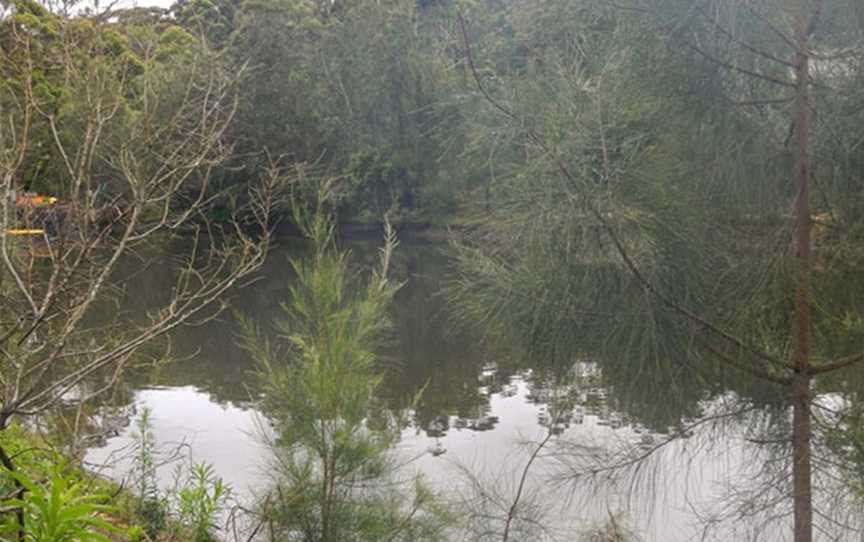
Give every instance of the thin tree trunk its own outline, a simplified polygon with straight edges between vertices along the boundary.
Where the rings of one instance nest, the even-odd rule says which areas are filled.
[[[793,416],[793,486],[794,542],[812,542],[812,516],[811,417],[810,405],[811,363],[811,298],[810,279],[812,263],[811,248],[810,171],[810,127],[811,103],[809,73],[809,19],[802,8],[797,29],[797,50],[795,56],[795,74],[797,90],[794,121],[795,139],[794,179],[798,190],[795,215],[795,238],[797,262],[796,288],[795,359],[796,374],[792,386]]]
[[[326,454],[322,461],[323,469],[322,491],[321,502],[321,542],[329,542],[329,529],[330,503],[329,499],[330,491],[330,478],[332,474],[329,469],[329,458]]]
[[[793,494],[794,520],[794,542],[812,542],[812,502],[811,442],[810,397],[809,391],[810,383],[810,377],[805,374],[801,374],[796,377],[793,387]]]
[[[517,515],[517,509],[520,503],[529,471],[541,451],[547,444],[553,436],[552,427],[557,415],[550,417],[550,421],[549,430],[544,440],[540,442],[534,450],[522,471],[516,494],[507,514],[504,531],[502,538],[502,542],[508,542],[512,524]]]

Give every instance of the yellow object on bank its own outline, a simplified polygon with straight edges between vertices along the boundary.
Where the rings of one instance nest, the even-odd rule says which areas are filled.
[[[45,231],[42,229],[9,229],[5,232],[9,235],[44,235]]]

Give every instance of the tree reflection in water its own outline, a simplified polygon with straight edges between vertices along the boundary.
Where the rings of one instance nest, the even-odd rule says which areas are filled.
[[[707,528],[709,540],[771,540],[788,531],[782,503],[789,492],[788,406],[774,385],[759,383],[695,356],[686,327],[658,325],[668,333],[642,337],[623,331],[640,300],[611,295],[609,317],[591,319],[583,327],[566,329],[577,348],[549,353],[520,344],[519,337],[496,334],[491,327],[483,335],[450,320],[450,300],[439,292],[452,266],[439,244],[403,241],[394,261],[397,274],[408,282],[397,297],[393,313],[394,334],[382,355],[385,370],[384,399],[396,401],[425,390],[399,447],[410,468],[422,469],[441,488],[466,497],[472,492],[463,474],[500,494],[503,503],[514,494],[523,466],[539,442],[552,433],[526,481],[526,500],[549,536],[575,531],[618,514],[648,541],[686,540]],[[196,458],[212,461],[223,475],[238,468],[234,455],[254,464],[254,448],[241,443],[255,441],[236,413],[254,407],[257,395],[247,354],[238,346],[237,327],[230,318],[183,330],[172,338],[172,354],[181,360],[132,373],[114,403],[122,407],[136,399],[172,405],[161,422],[156,408],[155,429],[173,436],[179,427],[208,434],[206,446],[191,445]],[[821,385],[823,431],[819,436],[822,508],[833,509],[835,518],[856,527],[860,517],[836,488],[846,484],[855,455],[831,453],[843,444],[829,431],[839,417],[852,420],[842,408],[862,391],[862,376],[842,375]],[[284,240],[254,284],[233,297],[230,303],[243,312],[264,320],[277,311],[290,281],[286,255],[304,249],[299,241]],[[159,292],[159,269],[151,269],[142,290],[128,293],[129,304],[143,303],[139,291]],[[184,421],[188,410],[167,396],[178,389],[195,396],[195,417]],[[350,242],[356,261],[374,258],[375,242]],[[645,343],[651,347],[641,359],[632,353]],[[109,453],[124,436],[90,457]],[[250,465],[238,469],[251,481]],[[144,307],[128,306],[131,313]]]

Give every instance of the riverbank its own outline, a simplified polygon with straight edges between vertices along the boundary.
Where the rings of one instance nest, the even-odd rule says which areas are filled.
[[[4,499],[10,504],[0,517],[0,533],[13,534],[19,532],[22,519],[27,540],[42,540],[46,532],[65,537],[50,540],[84,540],[91,535],[97,535],[115,541],[131,541],[144,540],[139,520],[134,511],[134,499],[127,489],[111,480],[82,468],[80,460],[66,457],[41,435],[14,424],[0,432],[0,443],[9,463],[0,470],[0,494],[11,497]]]

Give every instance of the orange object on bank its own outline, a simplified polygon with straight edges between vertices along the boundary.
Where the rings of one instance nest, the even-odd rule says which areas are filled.
[[[49,196],[45,196],[32,193],[27,193],[18,197],[15,204],[20,207],[37,207],[54,205],[58,200],[58,198]]]

